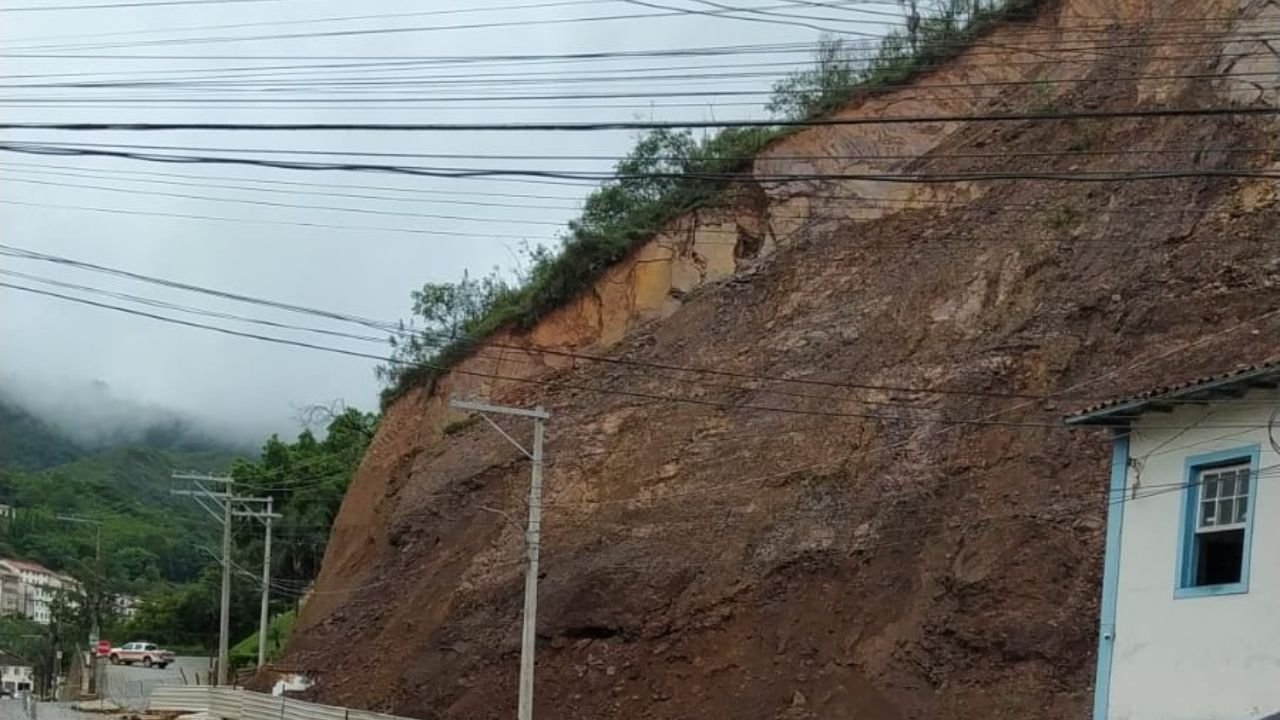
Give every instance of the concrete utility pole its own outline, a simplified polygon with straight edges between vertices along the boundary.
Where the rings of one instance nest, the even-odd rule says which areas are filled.
[[[282,516],[273,512],[273,498],[237,498],[238,501],[253,502],[265,502],[266,507],[265,511],[260,511],[248,509],[232,513],[237,516],[258,518],[264,522],[265,528],[259,632],[258,653],[257,665],[260,669],[266,663],[266,646],[269,620],[270,570],[271,559],[272,525],[274,519]]]
[[[100,630],[100,618],[99,618],[101,598],[105,590],[105,579],[102,566],[101,541],[102,522],[88,518],[66,515],[59,515],[55,517],[61,521],[95,526],[95,569],[97,588],[96,593],[98,597],[94,599],[90,640],[90,647],[95,646],[99,638]]]
[[[229,654],[229,632],[232,511],[233,488],[234,480],[229,476],[214,476],[203,474],[174,472],[172,478],[176,480],[186,480],[194,482],[198,490],[171,490],[173,494],[193,497],[199,505],[222,523],[223,532],[222,543],[222,570],[220,604],[218,657],[217,664],[217,685],[225,685],[227,678],[227,666]],[[220,492],[211,492],[203,483],[220,483],[225,489]],[[204,503],[205,499],[222,506],[220,515]]]
[[[476,412],[500,434],[531,460],[532,465],[529,504],[528,524],[525,537],[527,558],[518,699],[518,720],[533,720],[533,687],[535,656],[538,575],[541,514],[541,499],[545,424],[551,414],[539,406],[532,410],[468,401],[451,401],[449,407]],[[534,422],[533,452],[528,451],[484,413],[493,413],[532,418]]]
[[[239,497],[234,495],[233,489],[234,479],[228,476],[213,476],[205,474],[175,472],[171,477],[176,480],[188,480],[195,484],[197,490],[171,490],[172,494],[192,497],[202,508],[221,523],[223,528],[222,549],[222,578],[219,626],[219,641],[217,667],[217,684],[226,685],[228,676],[230,601],[231,578],[232,522],[233,515],[245,515],[250,513],[238,512],[235,507],[237,503],[270,503],[270,498]],[[210,491],[203,483],[220,483],[225,488],[219,492]],[[220,513],[207,504],[206,500],[220,506]]]

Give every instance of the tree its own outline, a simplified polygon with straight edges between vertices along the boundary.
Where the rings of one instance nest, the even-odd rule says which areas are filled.
[[[517,300],[517,290],[504,280],[495,267],[488,275],[476,280],[465,272],[461,281],[454,283],[425,283],[421,289],[411,292],[414,319],[408,324],[401,322],[397,333],[390,338],[393,362],[376,368],[377,377],[395,385],[406,375],[413,375],[416,366],[431,363],[443,347],[451,343],[465,343],[477,329],[498,307],[511,304]]]
[[[842,38],[823,36],[819,41],[811,66],[806,69],[789,74],[774,84],[771,99],[765,107],[773,116],[788,120],[801,120],[818,115],[830,109],[834,105],[846,100],[850,91],[861,81],[866,61],[855,56]]]

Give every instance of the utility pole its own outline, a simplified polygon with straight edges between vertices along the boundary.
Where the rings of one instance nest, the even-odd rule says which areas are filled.
[[[103,523],[93,519],[76,516],[64,515],[59,515],[55,518],[65,522],[92,525],[95,531],[95,564],[96,588],[92,606],[92,624],[89,642],[90,649],[96,652],[96,645],[100,637],[100,618],[102,599],[105,594],[105,577],[103,571],[101,549],[101,534]]]
[[[229,653],[230,585],[232,516],[233,478],[229,476],[215,476],[204,474],[174,472],[171,477],[176,480],[188,480],[196,484],[197,490],[171,490],[172,494],[190,496],[208,512],[222,523],[222,568],[219,625],[219,638],[217,668],[217,685],[226,685]],[[219,492],[210,491],[203,483],[220,483],[224,489]],[[204,499],[221,506],[221,516],[205,503]]]
[[[459,400],[449,402],[452,408],[476,412],[500,434],[531,460],[532,465],[529,504],[528,524],[525,536],[526,546],[526,570],[517,720],[533,720],[533,687],[535,656],[538,575],[539,569],[539,550],[541,523],[541,499],[545,424],[551,414],[541,407],[529,409],[490,405],[486,403]],[[491,413],[533,418],[534,423],[534,435],[532,452],[528,451],[490,418],[485,413]]]
[[[257,664],[259,668],[265,666],[269,616],[269,601],[271,577],[270,573],[273,520],[282,516],[273,512],[273,497],[264,498],[236,498],[237,501],[248,502],[266,502],[265,512],[249,509],[232,512],[237,516],[258,518],[264,522],[265,528],[260,615]]]
[[[234,479],[228,476],[213,476],[205,474],[175,472],[171,477],[176,480],[186,480],[195,483],[196,490],[171,490],[172,494],[192,497],[208,513],[222,524],[223,531],[221,560],[222,568],[222,580],[219,625],[219,641],[217,667],[217,683],[224,686],[228,680],[231,570],[232,566],[232,517],[257,517],[266,521],[267,528],[262,609],[262,629],[259,636],[264,635],[268,600],[271,520],[280,516],[271,511],[272,498],[242,497],[234,495]],[[267,506],[266,512],[238,508],[237,505],[248,506],[264,502]],[[224,489],[217,492],[210,491],[203,483],[220,483]],[[260,651],[259,664],[263,662],[263,647],[260,640]],[[216,504],[221,512],[206,504],[206,500]]]

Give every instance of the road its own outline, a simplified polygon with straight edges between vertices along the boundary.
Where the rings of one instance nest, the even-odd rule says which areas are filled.
[[[200,683],[207,683],[210,662],[209,658],[181,656],[164,669],[135,666],[107,666],[107,700],[116,705],[133,710],[144,709],[151,691],[159,684],[182,684],[185,678],[187,683],[194,683],[198,674]],[[45,702],[37,705],[37,720],[101,720],[102,714],[81,712],[72,707],[73,703]],[[24,712],[22,700],[5,698],[0,700],[0,720],[29,720]]]
[[[185,682],[195,684],[198,675],[200,684],[207,683],[210,664],[209,658],[203,657],[178,656],[174,663],[164,668],[146,668],[138,665],[130,666],[107,666],[107,698],[122,706],[137,709],[143,709],[153,687],[162,684],[181,684]]]

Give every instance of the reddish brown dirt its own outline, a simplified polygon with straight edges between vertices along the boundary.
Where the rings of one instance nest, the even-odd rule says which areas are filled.
[[[827,718],[1084,718],[1092,682],[1107,448],[1104,435],[1061,428],[1060,415],[1093,399],[1219,371],[1277,354],[1280,344],[1280,254],[1274,181],[1195,178],[1141,183],[1001,182],[961,211],[908,211],[868,223],[834,222],[803,236],[752,271],[691,294],[673,316],[625,339],[612,356],[759,375],[1008,394],[1054,394],[1053,400],[843,388],[746,380],[585,361],[552,377],[557,382],[733,405],[678,404],[577,389],[533,387],[494,399],[551,409],[537,677],[537,715],[563,720],[620,718],[757,720]],[[529,466],[492,430],[480,424],[441,439],[421,429],[428,400],[418,394],[392,408],[341,516],[317,594],[305,612],[285,663],[315,673],[317,700],[424,718],[471,720],[513,717],[522,589],[520,530],[503,516],[521,519]],[[1007,157],[918,160],[921,172],[1264,168],[1274,161],[1275,130],[1261,121],[1225,117],[974,124],[956,133],[938,152],[1008,152]],[[1103,61],[1091,71],[1113,82],[1085,84],[1054,101],[1059,110],[1141,107],[1123,60]],[[1012,154],[1068,147],[1097,151],[1160,147],[1175,154],[1039,157]],[[1222,105],[1203,84],[1170,87],[1171,106]],[[848,414],[842,417],[761,411],[745,405]],[[1256,153],[1185,152],[1197,148],[1272,148]]]

